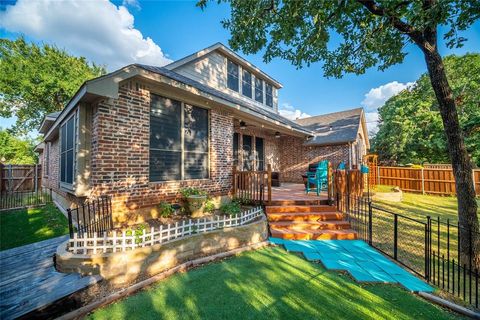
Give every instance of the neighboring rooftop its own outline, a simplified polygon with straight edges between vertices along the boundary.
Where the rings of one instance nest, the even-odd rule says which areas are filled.
[[[295,122],[304,128],[314,133],[314,137],[304,144],[307,145],[318,145],[341,144],[355,141],[357,137],[362,118],[363,108],[357,108],[348,110],[321,115],[295,120]]]

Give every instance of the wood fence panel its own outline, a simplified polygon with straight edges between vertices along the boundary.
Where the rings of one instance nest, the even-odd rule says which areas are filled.
[[[432,166],[429,168],[422,168],[386,167],[379,167],[380,179],[380,184],[384,185],[399,186],[403,191],[443,195],[456,195],[455,179],[451,168],[436,168]],[[477,196],[480,196],[480,169],[474,169],[472,173],[474,180],[475,191]]]
[[[41,188],[41,180],[42,174],[41,165],[22,165],[2,164],[0,167],[0,190],[3,192],[19,192],[36,191]]]

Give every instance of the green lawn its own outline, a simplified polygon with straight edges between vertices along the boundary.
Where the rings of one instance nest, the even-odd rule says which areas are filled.
[[[41,207],[20,209],[0,212],[0,250],[4,250],[44,240],[63,235],[68,233],[68,220],[52,203]]]
[[[457,316],[425,301],[397,286],[391,285],[359,285],[345,275],[325,270],[321,265],[310,263],[297,255],[286,253],[283,249],[270,247],[254,251],[244,253],[237,257],[215,263],[181,274],[177,274],[141,292],[98,310],[91,315],[89,319],[276,319],[447,319],[456,319]]]

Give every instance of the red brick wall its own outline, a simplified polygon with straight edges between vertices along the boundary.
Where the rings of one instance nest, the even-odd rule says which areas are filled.
[[[131,88],[131,82],[119,88],[119,99],[106,99],[102,101],[94,108],[93,117],[91,163],[92,171],[91,175],[92,197],[102,194],[108,194],[113,196],[114,217],[117,221],[135,219],[134,215],[144,209],[151,208],[164,200],[172,202],[178,200],[180,187],[194,186],[206,191],[212,195],[225,195],[229,193],[231,186],[231,181],[233,153],[232,143],[233,137],[233,118],[230,114],[213,109],[210,113],[210,179],[149,183],[149,124],[150,94],[148,90],[140,87],[138,91]]]
[[[307,171],[310,163],[318,162],[324,160],[330,160],[334,169],[341,161],[345,161],[348,168],[349,156],[348,145],[327,146],[317,147],[307,147],[303,146],[304,139],[290,136],[286,136],[281,139],[280,151],[281,167],[281,181],[286,182],[302,182],[302,177],[300,176]]]

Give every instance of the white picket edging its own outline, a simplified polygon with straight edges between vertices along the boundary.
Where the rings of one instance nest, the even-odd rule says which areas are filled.
[[[91,254],[129,251],[141,247],[152,246],[156,244],[163,244],[199,233],[203,233],[214,230],[244,225],[254,220],[263,214],[262,207],[256,207],[234,216],[217,216],[205,218],[184,220],[173,224],[161,225],[157,228],[152,227],[148,230],[144,229],[142,234],[136,236],[134,229],[129,236],[125,230],[121,231],[114,230],[100,234],[95,233],[90,238],[86,232],[82,238],[75,232],[73,239],[69,239],[68,251],[77,254]]]

